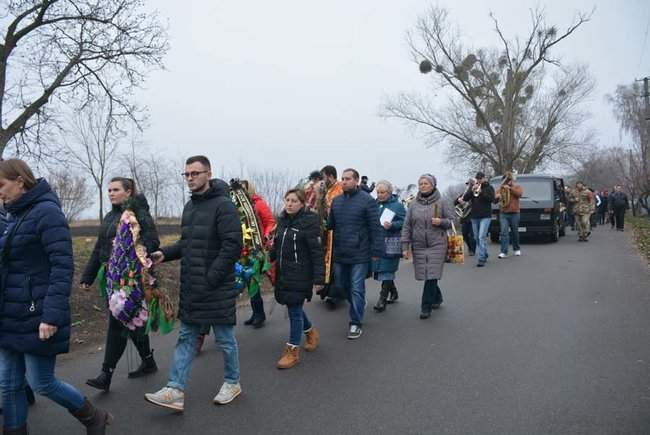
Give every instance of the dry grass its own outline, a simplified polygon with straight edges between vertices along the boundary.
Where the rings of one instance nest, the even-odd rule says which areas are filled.
[[[650,218],[646,217],[629,217],[628,221],[633,227],[635,241],[641,253],[646,259],[650,264]]]

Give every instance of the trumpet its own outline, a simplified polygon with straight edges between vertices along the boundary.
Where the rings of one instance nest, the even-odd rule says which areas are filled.
[[[472,187],[472,190],[474,197],[478,197],[479,196],[481,192],[481,188],[482,184],[477,182],[475,182]]]

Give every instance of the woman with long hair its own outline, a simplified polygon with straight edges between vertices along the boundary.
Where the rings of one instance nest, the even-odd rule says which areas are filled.
[[[45,179],[36,179],[28,165],[18,158],[0,162],[0,200],[4,201],[8,217],[1,223],[0,251],[1,255],[0,306],[0,384],[4,407],[3,430],[5,434],[27,434],[27,400],[25,392],[25,378],[37,394],[45,396],[64,407],[87,428],[87,434],[103,434],[112,417],[108,412],[94,407],[76,388],[56,378],[54,374],[57,354],[68,353],[71,326],[69,297],[74,270],[72,243],[69,228],[57,197]]]
[[[112,208],[103,219],[95,246],[81,279],[81,287],[88,290],[99,273],[102,280],[108,271],[107,265],[113,252],[113,241],[116,236],[121,216],[127,208],[134,212],[141,228],[140,237],[148,253],[157,252],[160,244],[158,234],[145,197],[137,193],[134,181],[128,178],[116,177],[111,180],[108,187],[108,193]],[[86,383],[90,386],[105,391],[109,391],[113,373],[126,348],[128,339],[133,342],[142,361],[138,368],[128,374],[128,378],[135,378],[156,372],[157,368],[150,345],[149,338],[144,326],[130,330],[109,311],[108,318],[108,326],[103,365],[100,373],[96,378],[88,379]]]

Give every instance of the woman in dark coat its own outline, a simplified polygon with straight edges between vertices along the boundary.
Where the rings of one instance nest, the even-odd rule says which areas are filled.
[[[324,260],[320,234],[319,216],[305,208],[306,203],[304,191],[297,189],[291,189],[285,195],[285,209],[280,217],[273,246],[270,255],[272,261],[276,261],[277,269],[275,288],[275,297],[277,302],[287,306],[290,320],[290,338],[283,355],[277,364],[277,368],[284,369],[292,367],[299,362],[299,349],[303,332],[305,335],[305,351],[312,351],[317,348],[319,341],[319,333],[311,324],[303,309],[304,300],[310,301],[313,293],[321,288],[324,281]]]
[[[416,199],[408,208],[402,234],[403,257],[408,259],[412,251],[416,281],[425,281],[422,297],[420,319],[430,318],[431,310],[439,308],[443,301],[441,291],[438,282],[441,278],[447,254],[447,230],[452,226],[452,216],[436,185],[436,178],[432,175],[426,174],[421,176],[418,182],[419,189]]]
[[[394,281],[396,273],[399,267],[400,259],[402,254],[400,240],[401,232],[405,217],[406,211],[396,195],[393,194],[393,188],[392,183],[382,180],[376,183],[377,202],[379,206],[380,222],[382,226],[384,245],[384,253],[380,259],[373,261],[373,271],[374,279],[382,282],[379,300],[373,308],[378,312],[383,312],[388,304],[392,303],[398,299],[398,293]],[[392,214],[391,218],[387,220],[388,214]],[[385,209],[389,211],[385,215]]]
[[[0,379],[4,408],[4,434],[27,434],[27,401],[25,393],[25,377],[36,392],[47,397],[64,407],[86,426],[88,434],[104,434],[106,426],[112,417],[105,411],[94,407],[77,389],[54,376],[56,356],[69,351],[70,325],[69,295],[74,271],[71,235],[58,199],[44,179],[36,179],[28,165],[18,158],[0,162],[0,198],[5,204],[8,216],[1,224],[0,252],[2,256],[0,288]]]
[[[112,247],[120,217],[127,207],[133,209],[142,229],[141,237],[148,253],[153,253],[159,249],[159,239],[154,222],[149,212],[148,204],[144,195],[137,195],[133,180],[126,178],[118,177],[112,179],[108,187],[108,193],[113,209],[104,217],[94,249],[81,279],[81,287],[87,290],[91,286],[102,266],[107,264],[110,258]],[[142,360],[138,368],[127,375],[131,378],[137,378],[157,371],[157,366],[150,348],[149,338],[143,326],[132,331],[128,329],[109,312],[107,334],[104,359],[101,372],[96,378],[88,379],[86,383],[95,388],[105,391],[109,390],[113,372],[125,350],[128,338],[132,340]]]

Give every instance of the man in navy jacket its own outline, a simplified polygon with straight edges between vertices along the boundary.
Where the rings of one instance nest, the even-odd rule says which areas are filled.
[[[343,172],[342,181],[344,194],[337,197],[333,200],[329,218],[329,228],[334,231],[333,254],[334,276],[337,287],[349,290],[350,314],[350,324],[348,339],[356,339],[362,335],[362,324],[365,306],[365,280],[368,276],[369,266],[372,259],[380,258],[383,253],[383,244],[379,219],[379,211],[377,203],[370,195],[359,188],[359,173],[354,169],[347,169]]]

